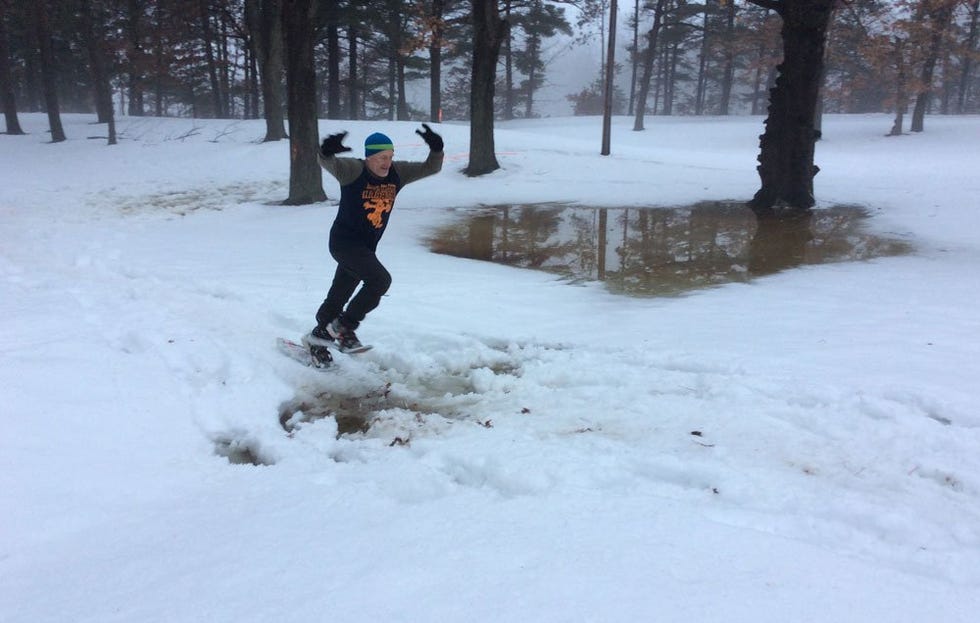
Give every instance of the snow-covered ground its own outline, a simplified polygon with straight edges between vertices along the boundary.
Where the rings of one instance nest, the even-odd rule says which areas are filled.
[[[980,117],[929,117],[925,133],[887,139],[888,116],[828,116],[817,152],[819,206],[860,203],[872,211],[871,229],[913,243],[913,255],[802,268],[671,298],[629,298],[541,273],[429,253],[424,238],[454,215],[443,208],[553,200],[600,206],[667,206],[709,199],[749,199],[758,186],[755,168],[762,118],[647,118],[647,132],[631,132],[631,119],[615,119],[612,157],[599,157],[599,119],[564,118],[499,124],[496,137],[502,171],[476,179],[465,178],[468,127],[444,123],[448,162],[441,173],[402,190],[379,254],[394,276],[393,289],[358,332],[375,350],[322,371],[305,368],[276,352],[275,338],[307,332],[334,270],[325,242],[335,208],[328,204],[287,208],[288,144],[261,144],[264,122],[122,118],[120,145],[107,147],[91,117],[66,115],[67,143],[49,144],[43,115],[20,115],[28,136],[0,136],[0,615],[2,623],[156,621],[773,622],[973,622],[980,610],[980,319]],[[411,123],[321,122],[321,135],[347,129],[356,154],[367,134],[378,129],[394,137],[398,159],[422,159],[426,152]],[[365,434],[339,435],[332,416],[298,424],[290,437],[278,419],[327,404],[367,413],[373,425]],[[338,196],[336,182],[324,176],[327,195]]]

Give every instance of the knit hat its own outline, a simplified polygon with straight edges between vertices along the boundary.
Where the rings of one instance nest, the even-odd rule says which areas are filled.
[[[389,137],[384,134],[376,132],[367,137],[365,141],[365,157],[369,157],[380,152],[394,149],[392,141]]]

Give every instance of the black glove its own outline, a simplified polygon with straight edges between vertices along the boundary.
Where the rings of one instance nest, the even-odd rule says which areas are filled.
[[[419,134],[429,147],[431,151],[439,152],[444,150],[444,142],[440,135],[436,134],[427,124],[423,123],[421,124],[425,131],[420,130],[416,130],[416,133]]]
[[[325,138],[322,143],[320,149],[321,154],[325,157],[330,157],[342,152],[351,151],[351,148],[343,145],[342,142],[348,133],[346,131],[341,133],[330,135]]]

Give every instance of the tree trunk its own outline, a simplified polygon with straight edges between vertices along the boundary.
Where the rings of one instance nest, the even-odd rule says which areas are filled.
[[[390,121],[396,119],[396,61],[394,57],[394,52],[388,57],[388,93],[387,104],[388,108],[387,119]]]
[[[108,123],[113,111],[110,86],[106,70],[106,55],[102,45],[105,40],[103,22],[99,20],[100,28],[97,34],[95,23],[96,17],[94,13],[91,0],[79,0],[79,18],[90,66],[98,123]]]
[[[964,113],[968,94],[972,69],[973,57],[976,53],[975,51],[978,33],[978,23],[980,23],[980,0],[973,0],[970,13],[970,25],[968,33],[967,40],[964,45],[965,51],[963,58],[958,90],[956,111],[959,115]]]
[[[764,132],[760,138],[759,173],[762,186],[749,204],[758,212],[771,211],[775,207],[785,206],[800,209],[810,209],[814,204],[813,179],[819,169],[814,164],[814,148],[819,133],[813,128],[823,68],[826,34],[835,0],[752,0],[755,4],[776,10],[782,18],[781,36],[784,54],[775,86],[771,91],[769,109]]]
[[[442,48],[444,33],[443,19],[445,0],[432,0],[430,20],[432,24],[431,41],[429,46],[430,68],[430,122],[441,122],[441,78]]]
[[[525,103],[525,118],[533,118],[533,109],[534,95],[536,88],[537,75],[536,70],[540,56],[540,36],[536,34],[531,34],[528,39],[527,46],[528,66],[527,91]]]
[[[512,120],[514,117],[514,97],[513,74],[512,34],[509,28],[504,40],[504,66],[505,70],[504,85],[504,105],[503,116],[504,120]],[[505,15],[504,19],[509,23],[511,12],[511,0],[505,0]]]
[[[719,114],[725,116],[729,115],[732,90],[733,90],[735,67],[735,17],[736,13],[734,0],[727,3],[726,16],[726,31],[724,49],[724,63]]]
[[[701,42],[699,55],[698,70],[696,85],[694,114],[699,116],[704,114],[704,108],[707,85],[707,58],[709,50],[709,30],[710,24],[709,20],[710,10],[709,2],[705,1],[702,19]]]
[[[906,64],[905,59],[904,40],[896,36],[893,42],[896,68],[895,116],[892,128],[887,136],[900,136],[903,131],[904,116],[907,110],[908,102]]]
[[[316,0],[283,0],[282,13],[285,36],[287,99],[290,145],[290,185],[289,196],[284,203],[288,205],[301,205],[325,200],[326,196],[322,188],[321,170],[317,158],[319,138],[317,114],[316,79],[314,64],[314,46],[315,26],[314,19]]]
[[[634,16],[632,24],[633,35],[632,40],[633,49],[631,55],[631,76],[628,115],[633,116],[634,110],[636,95],[636,85],[639,56],[639,38],[638,34],[639,30],[639,0],[634,0]]]
[[[930,29],[931,33],[927,55],[923,63],[920,82],[922,90],[918,93],[913,111],[910,129],[913,132],[922,132],[924,128],[924,117],[929,105],[932,89],[933,78],[936,64],[938,60],[944,36],[952,15],[954,6],[951,2],[946,1],[941,3],[935,11],[930,21]]]
[[[327,84],[327,119],[339,119],[341,115],[340,82],[340,54],[339,27],[333,15],[327,26],[328,77]]]
[[[613,104],[614,86],[616,33],[617,19],[617,0],[611,0],[609,16],[609,35],[606,59],[606,66],[604,90],[603,121],[602,130],[601,155],[611,155],[611,121]]]
[[[496,68],[502,43],[508,31],[508,23],[500,18],[499,11],[496,0],[472,0],[472,13],[474,29],[474,45],[472,63],[472,76],[470,110],[470,138],[469,161],[465,173],[470,176],[479,176],[501,168],[495,156],[494,133],[494,101]]]
[[[153,65],[154,69],[153,82],[154,108],[155,115],[159,117],[163,116],[164,110],[164,78],[168,72],[167,61],[164,56],[164,36],[163,32],[165,28],[163,15],[164,7],[158,1],[154,9],[154,16],[152,32]],[[124,112],[121,108],[120,113]]]
[[[3,10],[0,16],[0,96],[2,100],[6,125],[6,134],[15,135],[21,135],[25,133],[19,123],[17,112],[15,96],[11,79],[8,35],[4,18],[8,8],[7,0],[0,0],[0,6]]]
[[[253,44],[253,53],[258,61],[266,130],[264,142],[281,140],[286,137],[283,109],[283,90],[282,85],[283,63],[282,0],[246,0],[245,13]]]
[[[397,119],[403,121],[410,120],[406,92],[406,84],[405,57],[398,51],[395,57],[396,69],[397,91]]]
[[[353,120],[358,119],[358,111],[359,107],[358,92],[359,88],[358,81],[358,57],[357,34],[356,28],[351,24],[348,28],[348,42],[349,42],[348,55],[348,119]]]
[[[52,142],[60,142],[66,140],[60,117],[60,112],[57,91],[57,80],[55,74],[55,64],[48,15],[48,8],[44,0],[36,0],[32,5],[35,30],[40,58],[44,97],[50,128]]]
[[[127,9],[126,32],[128,52],[127,64],[129,72],[128,81],[129,98],[128,107],[128,114],[132,116],[140,116],[144,115],[143,74],[144,56],[142,46],[142,28],[141,19],[143,12],[143,0],[128,0]]]
[[[637,100],[633,131],[644,131],[644,118],[652,77],[654,61],[656,56],[659,32],[661,28],[664,9],[667,0],[657,0],[654,10],[654,20],[647,37],[648,45],[643,54],[643,65]]]
[[[199,18],[202,30],[205,56],[211,90],[213,113],[213,117],[221,119],[225,116],[216,61],[213,49],[214,43],[214,37],[211,28],[208,6],[208,0],[199,0]]]

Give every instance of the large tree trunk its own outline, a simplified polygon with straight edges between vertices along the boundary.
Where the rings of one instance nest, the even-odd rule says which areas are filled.
[[[277,141],[286,137],[283,110],[283,92],[282,85],[283,63],[282,0],[246,0],[245,13],[253,44],[253,53],[258,60],[266,129],[265,141]]]
[[[647,47],[643,54],[643,64],[636,106],[633,131],[644,131],[644,118],[652,77],[654,61],[657,52],[658,36],[661,29],[663,16],[666,0],[657,0],[654,9],[654,20],[647,37]]]
[[[57,82],[55,74],[55,65],[50,29],[48,21],[48,8],[44,0],[35,0],[32,8],[36,35],[40,59],[43,87],[43,91],[49,122],[52,142],[60,142],[66,140],[60,117],[60,111],[57,90]]]
[[[953,3],[944,0],[935,8],[929,18],[931,33],[926,57],[923,63],[920,81],[922,91],[918,93],[913,111],[910,129],[913,132],[920,132],[924,130],[924,117],[929,105],[935,68],[940,54],[944,36],[950,22],[954,7]]]
[[[508,23],[500,18],[499,11],[496,0],[472,0],[472,13],[474,29],[474,40],[470,110],[470,140],[469,163],[464,172],[470,176],[479,176],[501,168],[495,156],[494,133],[494,103],[496,68],[502,43],[507,33]]]
[[[826,34],[835,0],[752,0],[755,4],[778,11],[783,23],[781,33],[784,55],[774,87],[771,91],[769,109],[765,130],[760,138],[759,173],[762,185],[750,204],[756,211],[768,211],[783,206],[809,210],[814,204],[813,179],[819,169],[814,165],[814,148],[819,134],[814,126],[823,69]]]
[[[319,137],[317,119],[316,74],[314,66],[315,0],[283,0],[283,20],[285,35],[286,75],[290,146],[290,189],[286,205],[300,205],[326,200],[322,187],[321,171],[317,158]]]
[[[7,0],[0,0],[0,49],[0,96],[3,106],[6,125],[6,134],[18,135],[25,134],[19,123],[17,113],[15,96],[11,79],[8,37],[5,22],[5,18],[9,5]]]

